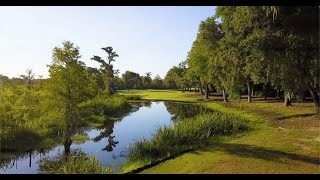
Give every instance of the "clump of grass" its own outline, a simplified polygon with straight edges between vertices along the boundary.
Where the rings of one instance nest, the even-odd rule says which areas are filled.
[[[104,167],[97,159],[96,160],[92,154],[88,157],[87,157],[82,153],[78,154],[71,155],[67,157],[63,154],[54,159],[47,158],[40,160],[40,171],[45,173],[54,174],[109,174],[113,172],[113,171],[112,167]]]
[[[229,135],[248,130],[250,129],[252,125],[249,121],[233,116],[227,116],[217,112],[212,113],[203,114],[196,117],[192,118],[185,119],[181,121],[175,122],[173,126],[166,126],[160,127],[150,140],[143,139],[135,143],[129,147],[128,152],[127,160],[122,169],[122,171],[130,169],[131,164],[136,164],[136,162],[145,162],[144,166],[145,165],[152,162],[159,160],[188,149],[195,148],[201,145],[208,143],[210,138],[215,136],[224,135]]]

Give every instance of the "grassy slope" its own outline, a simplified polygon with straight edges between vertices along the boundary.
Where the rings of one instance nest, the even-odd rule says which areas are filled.
[[[254,131],[234,137],[227,137],[217,140],[213,140],[212,145],[204,149],[185,154],[175,159],[167,161],[159,165],[141,172],[144,173],[320,173],[319,158],[319,141],[315,140],[319,138],[320,133],[319,129],[320,125],[320,120],[313,117],[314,108],[312,103],[294,103],[292,107],[283,107],[281,102],[262,101],[251,103],[244,103],[232,102],[225,104],[219,101],[209,102],[199,101],[200,97],[188,92],[184,93],[176,91],[165,91],[153,90],[147,91],[131,90],[130,92],[122,91],[121,94],[130,94],[141,95],[144,99],[155,100],[172,100],[198,102],[210,108],[218,110],[228,114],[234,114],[245,117],[259,123]]]

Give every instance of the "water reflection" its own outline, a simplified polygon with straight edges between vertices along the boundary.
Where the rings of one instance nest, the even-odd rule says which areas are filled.
[[[101,139],[106,138],[108,139],[106,145],[102,150],[110,152],[114,149],[112,148],[115,147],[119,142],[114,140],[115,136],[112,135],[114,127],[114,121],[110,120],[106,120],[103,125],[97,128],[99,130],[101,130],[100,134],[93,139],[94,142],[99,142]]]
[[[156,129],[156,127],[164,125],[169,125],[173,122],[192,117],[202,113],[208,112],[209,110],[198,105],[172,102],[165,102],[157,101],[159,102],[144,101],[144,102],[132,104],[131,109],[123,110],[123,114],[118,116],[122,120],[118,121],[111,119],[106,119],[102,126],[96,127],[77,128],[71,124],[58,134],[63,137],[60,145],[50,149],[46,148],[32,149],[26,152],[1,154],[1,158],[0,167],[4,170],[0,170],[0,173],[47,173],[49,168],[58,167],[70,157],[79,154],[83,154],[87,157],[91,153],[105,165],[121,163],[125,161],[126,148],[137,140],[143,137],[146,138],[150,138]],[[81,134],[86,134],[91,140],[78,144],[72,141],[72,137]]]
[[[200,114],[206,113],[213,112],[213,111],[202,106],[188,103],[182,103],[166,101],[165,100],[164,105],[165,105],[167,110],[172,116],[172,120],[175,121],[179,121],[186,118],[191,118],[196,116]]]

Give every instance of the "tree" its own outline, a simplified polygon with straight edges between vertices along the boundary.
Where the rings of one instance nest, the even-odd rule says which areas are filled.
[[[270,36],[268,43],[266,46],[265,50],[268,57],[266,60],[270,62],[264,73],[270,76],[267,77],[274,86],[281,87],[285,94],[285,106],[291,106],[291,96],[298,93],[300,94],[307,90],[310,92],[315,104],[317,115],[319,115],[319,100],[320,91],[319,84],[319,20],[319,7],[315,6],[314,7],[302,6],[281,6],[277,8],[278,15],[273,20]]]
[[[163,89],[163,81],[159,75],[156,75],[154,79],[152,81],[152,87],[155,89]]]
[[[113,66],[110,62],[115,61],[114,57],[119,57],[117,53],[116,55],[116,52],[113,52],[113,48],[109,46],[109,47],[100,48],[103,50],[107,53],[107,57],[106,61],[101,58],[102,57],[96,56],[92,56],[94,57],[90,59],[98,62],[101,63],[101,70],[103,73],[104,77],[104,81],[106,89],[105,90],[108,95],[111,95],[117,92],[116,91],[115,85],[113,81],[114,74],[117,73],[113,70]]]
[[[35,75],[36,74],[32,73],[32,69],[27,69],[26,71],[26,75],[21,75],[19,76],[25,80],[26,88],[29,90],[31,90],[33,82]]]
[[[53,58],[52,64],[48,65],[50,78],[48,80],[48,84],[47,88],[50,93],[50,99],[53,105],[53,108],[57,108],[60,113],[60,118],[64,120],[65,126],[65,140],[64,145],[67,146],[72,143],[70,138],[72,129],[79,124],[79,111],[78,104],[88,99],[87,93],[87,89],[89,80],[87,71],[83,62],[79,61],[80,57],[79,48],[69,41],[62,42],[62,47],[54,47],[52,58]]]
[[[230,90],[240,94],[246,85],[247,86],[248,102],[252,102],[252,96],[251,98],[253,84],[264,82],[266,79],[261,72],[265,69],[266,62],[265,64],[266,55],[263,49],[266,42],[267,42],[270,31],[270,24],[273,20],[268,19],[264,7],[251,7],[244,6],[240,7],[218,7],[217,10],[216,17],[220,17],[222,20],[221,26],[223,33],[223,37],[220,42],[222,53],[221,55],[224,55],[228,65],[226,69],[229,76],[227,83]]]
[[[187,76],[185,76],[187,70],[186,66],[186,62],[185,61],[180,63],[178,64],[180,65],[172,67],[167,73],[163,81],[164,85],[169,88],[174,88],[178,90],[180,89],[184,91],[185,91],[188,86],[189,88],[189,84]]]
[[[9,78],[7,76],[0,74],[0,84],[2,91],[5,91],[5,87],[7,83],[9,80]]]
[[[147,72],[146,75],[147,76],[143,76],[141,77],[142,79],[143,86],[146,90],[147,89],[151,88],[152,79],[151,76],[151,72]]]
[[[141,87],[142,87],[142,80],[139,74],[131,71],[126,71],[122,76],[123,79],[127,89],[129,92],[129,89],[137,89]]]
[[[202,95],[202,88],[205,87],[205,98],[208,99],[209,91],[209,85],[213,83],[212,68],[210,65],[210,60],[214,55],[215,52],[218,47],[218,43],[221,37],[221,35],[219,27],[215,21],[215,17],[210,17],[200,23],[199,29],[196,40],[194,41],[191,49],[188,54],[187,63],[191,73],[192,72],[198,80],[199,84],[199,88]]]

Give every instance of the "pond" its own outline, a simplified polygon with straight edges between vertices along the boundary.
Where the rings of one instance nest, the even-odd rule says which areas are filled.
[[[198,105],[165,101],[159,101],[157,102],[146,102],[133,105],[133,107],[130,113],[118,121],[107,120],[104,125],[99,127],[87,127],[78,129],[78,131],[85,135],[89,136],[90,140],[85,141],[81,144],[72,143],[67,147],[61,145],[55,147],[45,152],[36,150],[17,155],[5,153],[1,153],[1,167],[0,172],[1,174],[5,173],[12,174],[18,173],[27,174],[42,173],[39,167],[39,160],[46,157],[55,157],[64,152],[66,148],[69,148],[71,152],[73,151],[80,150],[88,155],[92,154],[105,166],[112,164],[115,170],[119,169],[121,165],[126,159],[126,151],[129,145],[142,138],[150,139],[157,128],[166,125],[172,125],[174,121],[178,121],[188,117],[192,117],[200,113],[211,111]]]

